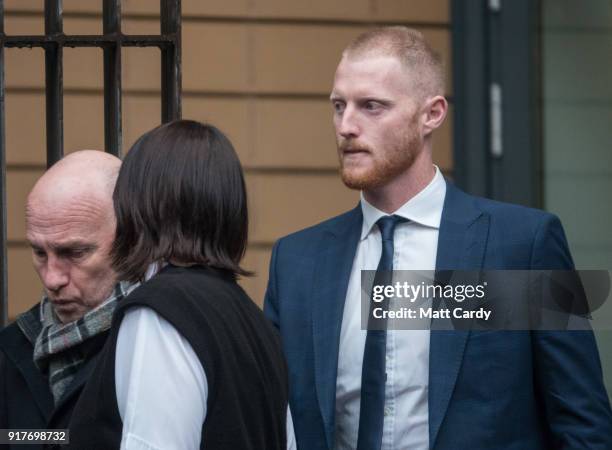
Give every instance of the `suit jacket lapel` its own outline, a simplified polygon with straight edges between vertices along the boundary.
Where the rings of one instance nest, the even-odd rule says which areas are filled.
[[[476,208],[473,203],[473,199],[447,182],[447,188],[439,234],[436,270],[479,270],[482,266],[489,228],[489,216]],[[432,330],[430,337],[429,398],[429,422],[430,448],[434,447],[437,435],[447,409],[458,376],[469,331],[454,331]]]
[[[346,215],[341,222],[325,231],[319,245],[317,266],[315,270],[312,306],[312,318],[315,376],[317,396],[325,428],[327,443],[329,448],[333,448],[333,434],[335,418],[335,398],[340,334],[346,294],[352,266],[362,226],[362,216],[360,205]]]

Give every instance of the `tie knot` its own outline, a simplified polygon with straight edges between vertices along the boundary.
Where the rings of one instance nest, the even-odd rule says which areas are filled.
[[[402,222],[406,222],[407,219],[395,215],[390,216],[383,216],[376,222],[380,230],[383,241],[388,240],[393,240],[394,230],[397,224]]]

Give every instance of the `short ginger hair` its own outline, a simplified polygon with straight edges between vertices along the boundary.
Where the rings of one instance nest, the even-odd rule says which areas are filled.
[[[359,58],[369,56],[391,56],[397,58],[411,74],[418,90],[427,96],[444,95],[445,85],[445,71],[441,56],[428,43],[421,32],[404,26],[390,26],[372,29],[357,36],[346,48],[343,53],[343,58]]]

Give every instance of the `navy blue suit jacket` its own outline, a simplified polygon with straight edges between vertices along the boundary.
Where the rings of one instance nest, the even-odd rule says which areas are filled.
[[[430,333],[429,402],[429,428],[430,448],[441,450],[511,449],[515,450],[548,449],[612,449],[612,414],[603,383],[600,362],[593,334],[589,331],[554,332],[532,331],[438,331]],[[362,210],[358,207],[347,213],[281,239],[274,245],[264,308],[266,314],[280,330],[289,370],[290,403],[299,450],[332,449],[334,444],[336,379],[341,325],[346,291],[362,225]],[[555,216],[541,211],[470,196],[448,183],[439,233],[436,269],[440,270],[535,269],[571,269],[573,264],[561,224]]]

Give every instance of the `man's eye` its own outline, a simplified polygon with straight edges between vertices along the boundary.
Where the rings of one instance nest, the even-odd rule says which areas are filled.
[[[371,101],[369,101],[365,103],[365,109],[369,111],[375,111],[380,109],[381,107],[381,105],[377,102]]]
[[[339,101],[334,101],[333,104],[334,111],[337,113],[341,113],[344,111],[345,107],[344,103]]]
[[[75,249],[70,251],[68,251],[66,256],[73,259],[79,259],[83,257],[87,254],[87,250],[85,249]]]
[[[91,249],[85,248],[75,248],[73,249],[63,249],[58,251],[58,256],[65,259],[76,260],[82,259],[88,255]]]
[[[46,257],[46,252],[40,249],[32,249],[33,254],[36,258],[41,259]]]

